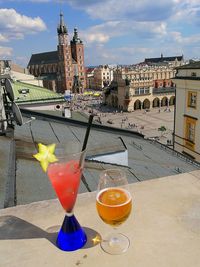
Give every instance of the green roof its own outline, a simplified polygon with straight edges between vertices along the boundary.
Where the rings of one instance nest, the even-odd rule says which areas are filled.
[[[42,87],[29,84],[16,81],[12,83],[14,91],[15,101],[16,103],[20,104],[37,103],[41,102],[42,103],[47,102],[64,101],[64,98],[62,94],[59,94],[47,89]]]

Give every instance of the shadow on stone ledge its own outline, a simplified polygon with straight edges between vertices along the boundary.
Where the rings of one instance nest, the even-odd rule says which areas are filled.
[[[42,229],[20,218],[13,216],[3,216],[1,217],[0,218],[0,240],[24,239],[28,239],[45,238],[51,242],[55,247],[56,245],[56,240],[58,231],[57,230],[61,227],[59,226],[51,227],[51,231],[49,232],[45,231]],[[100,243],[101,239],[101,237],[97,232],[92,229],[85,227],[83,227],[88,239],[86,244],[85,245],[82,249],[93,247],[99,243]]]

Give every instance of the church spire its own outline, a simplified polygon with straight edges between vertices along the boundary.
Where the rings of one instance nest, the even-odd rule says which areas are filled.
[[[74,28],[74,35],[72,41],[72,43],[76,43],[74,44],[78,43],[82,43],[82,41],[79,37],[78,35],[78,31],[77,28]]]
[[[57,28],[57,33],[60,34],[67,34],[68,32],[67,33],[67,28],[64,22],[64,19],[63,14],[64,13],[60,12],[60,23]]]

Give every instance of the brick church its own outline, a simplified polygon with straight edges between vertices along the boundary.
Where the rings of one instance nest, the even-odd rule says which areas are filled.
[[[58,40],[57,50],[55,51],[41,53],[32,55],[28,64],[28,68],[30,73],[36,77],[43,79],[43,86],[59,93],[63,93],[67,90],[69,90],[73,93],[79,93],[83,92],[86,86],[86,82],[84,62],[84,46],[82,40],[79,38],[77,28],[74,29],[74,34],[72,39],[69,44],[68,35],[68,31],[66,26],[64,22],[63,14],[60,12],[60,22],[57,28]]]

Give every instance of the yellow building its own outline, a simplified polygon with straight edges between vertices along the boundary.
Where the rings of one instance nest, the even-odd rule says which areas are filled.
[[[200,162],[200,62],[194,62],[183,66],[178,68],[177,69],[176,77],[172,80],[176,83],[176,98],[175,119],[174,142],[174,146],[175,150],[187,155],[192,159]]]

